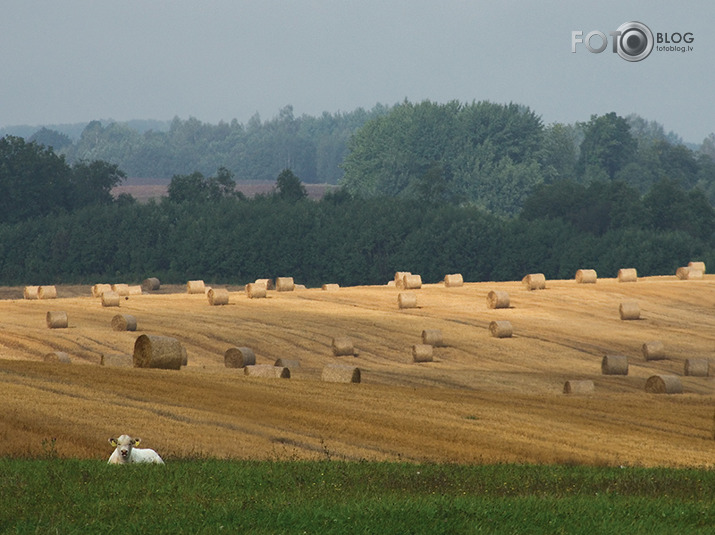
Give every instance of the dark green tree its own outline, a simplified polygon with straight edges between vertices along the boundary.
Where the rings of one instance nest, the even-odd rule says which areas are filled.
[[[581,144],[577,170],[585,182],[604,176],[608,179],[613,179],[618,171],[634,158],[637,150],[637,143],[630,133],[630,128],[627,121],[613,112],[600,116],[593,115],[589,122],[581,125],[584,132],[584,138]]]
[[[111,164],[101,160],[90,162],[76,162],[72,167],[70,182],[71,191],[70,200],[73,208],[94,204],[110,204],[114,201],[111,190],[118,185],[126,178],[126,174],[115,164]]]
[[[205,177],[201,172],[197,171],[188,175],[174,175],[168,187],[168,198],[170,202],[178,203],[189,202],[196,203],[215,202],[225,198],[235,198],[244,199],[243,193],[235,191],[236,184],[230,171],[225,168],[219,168],[215,177]]]
[[[276,180],[276,185],[275,194],[277,198],[293,202],[307,198],[307,192],[305,187],[299,178],[295,175],[291,169],[284,169],[278,176]]]

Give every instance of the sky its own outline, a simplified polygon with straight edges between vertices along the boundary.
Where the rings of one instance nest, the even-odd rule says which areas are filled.
[[[400,0],[172,0],[3,0],[0,22],[0,127],[19,125],[46,125],[106,120],[194,118],[214,124],[235,119],[244,124],[257,112],[263,120],[274,118],[284,106],[292,104],[295,116],[343,112],[404,101],[485,101],[525,104],[546,123],[588,121],[591,116],[614,112],[622,116],[635,113],[696,144],[715,130],[715,3],[711,0],[564,1]],[[612,52],[610,32],[634,20],[645,24],[653,33],[654,50],[643,61],[629,62]],[[602,32],[609,40],[603,53],[592,53],[580,42],[572,53],[573,31]],[[692,43],[657,44],[657,37],[676,39],[690,33]],[[689,51],[658,50],[659,46],[691,46]],[[596,34],[588,43],[596,50],[601,42]]]

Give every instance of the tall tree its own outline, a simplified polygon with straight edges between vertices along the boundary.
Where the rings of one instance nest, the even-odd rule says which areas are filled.
[[[578,165],[578,171],[585,181],[605,175],[608,179],[613,179],[618,171],[634,158],[637,148],[637,143],[630,133],[630,128],[627,121],[613,112],[600,116],[593,115],[588,123],[582,124],[584,132],[584,138],[581,144]]]

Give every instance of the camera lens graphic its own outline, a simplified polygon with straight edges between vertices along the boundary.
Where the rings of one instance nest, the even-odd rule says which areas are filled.
[[[617,40],[617,52],[619,56],[628,61],[635,62],[643,60],[651,53],[654,43],[653,35],[650,29],[644,24],[635,21],[622,24],[618,29],[620,34]]]

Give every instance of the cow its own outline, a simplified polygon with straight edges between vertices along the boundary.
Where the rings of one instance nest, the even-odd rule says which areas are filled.
[[[109,442],[115,449],[108,461],[108,464],[146,463],[164,464],[163,460],[153,449],[145,448],[137,448],[142,439],[138,438],[133,438],[127,435],[121,435],[118,439],[110,438]]]

